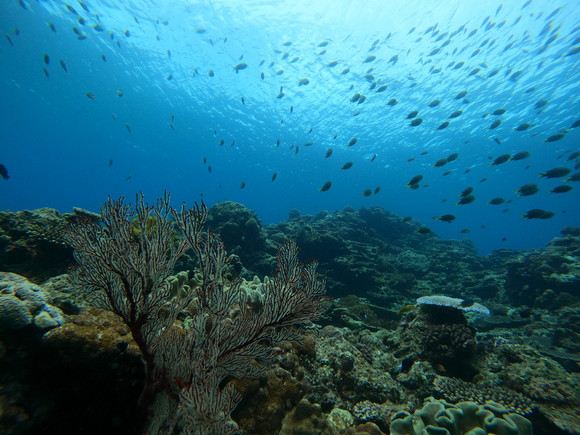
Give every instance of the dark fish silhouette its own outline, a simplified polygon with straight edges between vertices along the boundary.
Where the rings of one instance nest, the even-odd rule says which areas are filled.
[[[457,205],[464,205],[472,203],[475,199],[476,198],[472,195],[465,195],[467,196],[463,196],[456,204]]]
[[[531,153],[527,151],[523,151],[515,154],[512,158],[512,160],[522,160],[527,158],[530,157]]]
[[[332,183],[329,181],[328,181],[321,187],[320,191],[323,192],[325,192],[329,190],[331,186]]]
[[[412,178],[407,185],[409,187],[416,185],[417,185],[418,188],[418,183],[423,179],[423,175],[417,175],[413,177]]]
[[[511,158],[510,154],[503,154],[498,157],[490,164],[491,166],[498,165],[508,162]]]
[[[522,215],[522,218],[527,219],[547,219],[552,217],[556,214],[553,212],[540,209],[531,209],[533,210],[529,210],[526,214]]]
[[[547,138],[544,142],[555,142],[564,138],[566,134],[564,133],[557,133]]]
[[[557,167],[559,168],[554,168],[547,171],[543,173],[540,173],[540,177],[549,178],[560,178],[566,176],[572,171],[568,168],[564,167]]]
[[[0,164],[0,177],[2,177],[4,179],[8,179],[10,178],[8,174],[7,168],[2,164]]]
[[[535,194],[539,192],[539,188],[536,184],[530,183],[522,186],[517,190],[515,191],[518,195],[523,196],[529,196]]]
[[[554,193],[565,193],[570,191],[574,188],[572,186],[566,185],[561,185],[556,187],[549,192]]]
[[[453,222],[456,218],[454,215],[450,214],[444,214],[446,215],[432,217],[434,219],[449,223]]]

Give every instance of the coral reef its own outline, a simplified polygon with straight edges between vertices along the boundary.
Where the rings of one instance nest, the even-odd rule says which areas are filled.
[[[487,402],[482,405],[471,402],[461,402],[454,405],[444,401],[428,398],[421,409],[417,410],[413,415],[406,412],[401,412],[395,416],[390,428],[390,434],[395,435],[425,435],[433,433],[438,433],[452,435],[475,434],[518,435],[532,435],[532,422],[518,414],[511,413],[501,405],[494,402]]]
[[[335,434],[436,433],[526,433],[530,421],[537,435],[577,434],[580,381],[580,302],[577,288],[580,229],[570,227],[544,249],[518,252],[503,249],[479,258],[468,241],[443,240],[432,234],[418,234],[419,224],[376,207],[303,216],[295,211],[288,221],[273,225],[262,224],[254,213],[238,203],[220,203],[209,209],[207,228],[227,239],[221,274],[227,284],[241,275],[236,291],[246,300],[248,317],[264,310],[264,297],[273,281],[254,276],[272,273],[278,247],[288,239],[297,239],[302,259],[317,257],[334,300],[323,302],[324,312],[315,328],[302,330],[301,342],[281,341],[261,363],[262,369],[253,376],[223,377],[221,386],[232,385],[241,399],[230,416],[243,434]],[[0,432],[12,435],[21,433],[66,432],[70,426],[84,432],[139,434],[139,414],[136,402],[142,389],[145,370],[140,352],[129,328],[109,311],[97,309],[63,272],[72,261],[71,250],[62,244],[62,232],[76,217],[44,208],[35,212],[0,212],[0,267],[13,273],[0,273]],[[205,280],[196,257],[182,257],[166,280],[168,298],[188,288],[199,291]],[[182,338],[201,311],[195,302],[175,312],[171,334]],[[158,230],[160,221],[148,220],[143,228],[130,227],[138,240]],[[181,240],[172,226],[171,240]],[[228,315],[239,316],[240,310],[233,308]]]
[[[42,330],[46,330],[54,328],[62,324],[64,320],[62,311],[57,307],[50,304],[47,295],[41,287],[29,282],[26,278],[12,273],[0,272],[0,328],[17,329],[30,325]]]
[[[4,211],[0,212],[0,270],[7,272],[13,272],[26,277],[37,283],[57,275],[64,273],[73,262],[72,249],[64,244],[63,236],[67,221],[64,215],[53,209],[44,208],[39,210],[18,212]]]

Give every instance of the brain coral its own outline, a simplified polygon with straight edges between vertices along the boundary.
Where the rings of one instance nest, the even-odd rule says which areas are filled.
[[[425,400],[424,406],[412,415],[407,412],[400,412],[395,415],[390,427],[390,434],[395,435],[426,435],[430,434],[453,435],[483,435],[487,434],[506,435],[532,435],[532,424],[528,419],[518,414],[512,414],[500,404],[493,402],[486,402],[483,406],[472,402],[463,402],[453,405],[445,401],[430,397]]]

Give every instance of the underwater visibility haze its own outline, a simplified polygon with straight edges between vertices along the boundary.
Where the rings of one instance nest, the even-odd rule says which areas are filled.
[[[535,248],[543,246],[566,226],[579,224],[578,152],[580,148],[580,10],[574,0],[462,1],[257,1],[82,1],[5,0],[0,7],[1,52],[0,67],[1,155],[0,208],[15,210],[51,207],[67,213],[74,205],[96,211],[107,197],[132,196],[142,190],[150,200],[169,190],[175,203],[203,200],[208,206],[225,200],[243,203],[268,224],[285,220],[292,208],[305,214],[378,205],[401,216],[411,216],[444,238],[470,238],[482,254],[501,248]]]

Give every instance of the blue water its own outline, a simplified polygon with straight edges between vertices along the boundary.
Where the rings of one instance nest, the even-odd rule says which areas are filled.
[[[580,44],[580,10],[575,1],[417,1],[174,1],[170,2],[85,0],[88,13],[77,0],[69,1],[77,16],[60,1],[6,0],[0,4],[1,163],[9,170],[10,179],[0,181],[0,209],[22,210],[48,206],[67,212],[74,206],[96,210],[108,196],[133,195],[142,190],[151,201],[167,189],[176,203],[203,200],[209,205],[226,200],[237,201],[256,211],[265,224],[285,220],[292,208],[306,214],[377,205],[402,216],[412,216],[445,238],[471,238],[482,255],[498,248],[541,248],[564,227],[580,224],[580,184],[564,195],[548,192],[564,180],[539,178],[538,173],[563,165],[577,172],[567,156],[580,149],[580,129],[568,129],[580,116],[580,54],[566,55]],[[529,159],[491,166],[489,158],[529,150]],[[536,207],[557,213],[548,220],[522,220],[520,215]],[[539,194],[519,198],[514,191],[526,183],[538,183]],[[457,207],[458,196],[467,186],[474,186],[474,203]],[[420,188],[412,191],[405,184],[416,174],[425,175]],[[435,130],[455,110],[464,111],[445,130]],[[455,152],[459,158],[438,169],[432,163]],[[407,114],[416,109],[424,123],[411,128]],[[449,212],[458,218],[451,224],[432,219]],[[486,202],[499,196],[514,202],[495,207]],[[565,138],[549,144],[543,141],[565,128]],[[368,97],[363,104],[349,102],[357,92]],[[366,197],[360,193],[380,185],[380,193]],[[513,131],[521,123],[534,124],[528,131]],[[333,182],[329,192],[318,191],[327,180]],[[501,117],[489,114],[500,107],[508,110]],[[503,121],[496,130],[488,129],[495,118]],[[234,66],[243,62],[249,66],[236,74]],[[465,89],[467,101],[453,98]],[[434,99],[442,100],[436,108],[426,106]],[[355,163],[350,170],[339,169],[348,161]],[[540,110],[534,107],[542,99],[549,101]],[[328,147],[334,149],[331,158],[324,159]],[[359,139],[353,147],[346,146],[353,137]],[[386,105],[393,97],[399,101],[395,106]],[[87,39],[79,40],[73,26]],[[98,23],[104,30],[100,33],[92,27]],[[375,92],[382,85],[387,85],[385,92]]]

